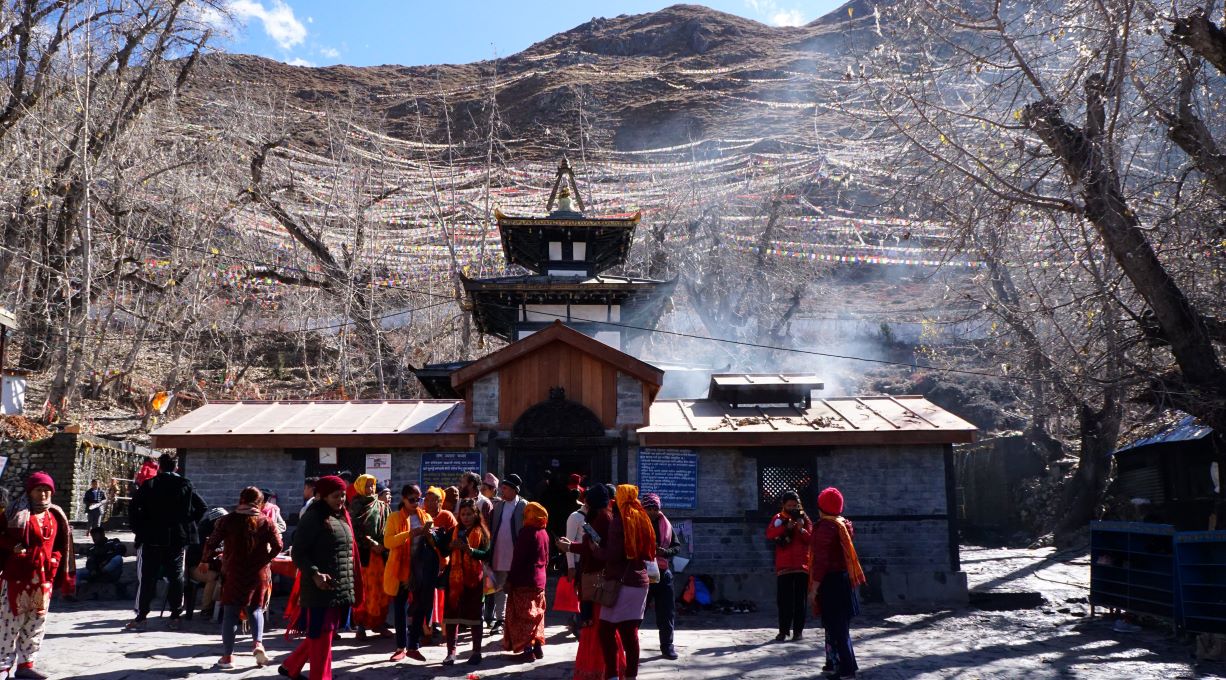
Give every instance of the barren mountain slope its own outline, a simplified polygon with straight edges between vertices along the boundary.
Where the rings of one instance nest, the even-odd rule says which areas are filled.
[[[500,115],[510,138],[522,139],[530,156],[534,144],[560,143],[574,138],[580,116],[601,145],[618,151],[658,147],[706,138],[812,135],[824,88],[819,84],[839,78],[846,68],[843,55],[871,44],[872,11],[857,1],[850,17],[845,6],[805,27],[773,27],[699,6],[677,5],[651,14],[596,18],[506,58],[459,65],[303,68],[248,55],[215,54],[208,58],[194,93],[209,98],[256,92],[283,98],[285,104],[315,111],[352,107],[383,118],[391,135],[419,140],[418,110],[431,139],[444,135],[443,100],[449,106],[453,136],[473,140],[481,135],[473,129],[486,124],[490,92],[496,87]]]

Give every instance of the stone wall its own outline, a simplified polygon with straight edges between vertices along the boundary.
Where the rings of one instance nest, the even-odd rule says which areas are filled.
[[[237,503],[240,491],[248,486],[270,489],[278,495],[283,514],[287,519],[300,509],[306,462],[294,458],[280,449],[180,449],[181,461],[180,472],[191,481],[195,489],[209,507],[218,506],[231,507]]]
[[[103,489],[108,489],[112,480],[133,480],[137,471],[147,456],[155,457],[160,455],[157,451],[125,442],[114,441],[86,435],[79,435],[72,487],[73,508],[70,514],[72,521],[87,522],[86,511],[81,501],[92,479],[98,479]],[[122,523],[126,524],[126,508],[121,501],[116,501],[116,496],[121,497],[129,496],[133,489],[131,484],[118,482],[118,495],[108,491],[108,498],[113,501],[107,504],[104,521],[108,520],[115,514],[120,514]]]
[[[132,479],[146,455],[157,455],[153,450],[126,443],[73,433],[59,432],[43,440],[29,441],[7,439],[0,443],[0,454],[8,459],[0,480],[0,485],[16,500],[24,491],[24,481],[29,474],[38,471],[47,471],[55,481],[57,487],[52,501],[65,509],[72,521],[85,522],[86,516],[81,501],[92,477],[100,479],[104,489],[108,487],[111,478]],[[116,510],[123,512],[122,504],[110,503],[107,507],[107,518]],[[131,486],[120,484],[120,496],[128,495]]]

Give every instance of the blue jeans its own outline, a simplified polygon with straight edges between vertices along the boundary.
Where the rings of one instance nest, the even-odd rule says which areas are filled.
[[[243,607],[236,605],[223,605],[222,635],[223,639],[223,656],[231,656],[235,645],[235,641],[240,622],[240,611]],[[253,642],[258,645],[262,643],[262,638],[264,622],[263,608],[254,606],[245,608],[251,623]]]
[[[77,571],[77,579],[83,582],[91,582],[95,581],[110,582],[118,581],[122,572],[123,556],[115,555],[102,566],[98,573],[92,573],[87,566]]]

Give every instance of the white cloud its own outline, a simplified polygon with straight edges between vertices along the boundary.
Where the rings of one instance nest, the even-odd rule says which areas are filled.
[[[320,55],[326,58],[331,59],[337,59],[341,57],[341,52],[337,49],[330,47],[323,47],[318,50]]]
[[[265,33],[283,49],[287,50],[302,43],[307,35],[307,29],[295,16],[292,8],[282,0],[270,0],[267,6],[260,0],[231,0],[227,8],[241,21],[245,22],[251,19],[259,20],[263,25]]]
[[[800,26],[806,23],[803,13],[798,9],[793,9],[789,10],[783,10],[775,12],[770,15],[770,22],[776,26]]]
[[[314,20],[313,16],[307,16],[306,20],[308,24],[313,24]]]
[[[286,63],[293,66],[308,67],[313,67],[316,65],[314,63],[303,58],[299,57],[294,58],[289,60]]]
[[[746,7],[752,10],[754,14],[776,26],[799,26],[806,23],[806,13],[796,8],[781,8],[776,0],[744,0]]]

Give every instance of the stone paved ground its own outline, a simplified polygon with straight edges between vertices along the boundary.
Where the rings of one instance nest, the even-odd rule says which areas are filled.
[[[869,605],[852,630],[864,680],[960,678],[1081,678],[1097,680],[1224,677],[1226,663],[1193,664],[1189,645],[1159,625],[1149,624],[1138,634],[1116,634],[1107,620],[1087,617],[1088,605],[1067,602],[1085,597],[1088,572],[1085,555],[1040,551],[964,548],[962,557],[973,587],[1041,591],[1049,603],[1042,608],[1019,611],[982,611],[973,608],[929,613],[900,613]],[[237,656],[235,672],[209,672],[220,651],[217,627],[197,621],[176,633],[166,630],[165,621],[153,619],[147,633],[124,633],[119,629],[129,617],[130,602],[88,602],[55,604],[40,666],[55,677],[88,680],[277,677],[274,668],[256,669],[249,655]],[[818,678],[819,659],[812,631],[802,643],[768,643],[774,634],[770,604],[757,614],[706,614],[682,617],[676,640],[681,659],[672,663],[659,657],[653,629],[645,632],[642,678],[666,679],[750,678]],[[428,664],[392,665],[384,662],[393,649],[389,640],[360,646],[350,637],[336,644],[337,677],[410,678],[464,678],[475,672],[478,678],[520,677],[544,680],[570,678],[575,642],[566,638],[561,625],[550,625],[545,660],[532,665],[509,662],[496,652],[498,641],[486,642],[486,661],[475,670],[468,666],[441,667],[442,647],[424,649]],[[277,631],[267,641],[274,660],[281,658],[290,647]]]

